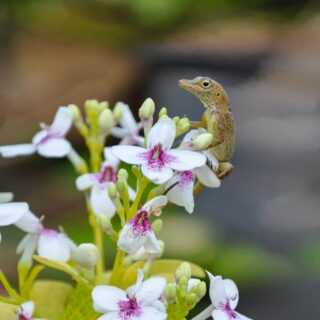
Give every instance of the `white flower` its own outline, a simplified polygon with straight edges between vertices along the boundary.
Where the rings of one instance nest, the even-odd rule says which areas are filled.
[[[112,147],[112,152],[124,162],[132,164],[141,165],[142,173],[150,180],[157,184],[161,184],[167,182],[173,175],[173,170],[183,171],[186,170],[190,170],[197,167],[203,166],[207,160],[202,154],[187,150],[169,149],[172,147],[176,134],[176,128],[174,123],[169,117],[164,119],[160,119],[151,129],[148,135],[147,142],[147,149],[135,146],[116,146]]]
[[[13,194],[8,192],[9,193],[0,193],[0,226],[6,226],[14,224],[19,221],[22,217],[24,215],[28,212],[29,208],[28,204],[24,202],[13,202],[9,203],[13,198]],[[0,242],[1,240],[1,232],[0,234]]]
[[[170,189],[167,194],[169,201],[177,205],[183,206],[187,212],[192,213],[194,210],[194,197],[193,195],[195,179],[198,178],[202,185],[209,187],[216,188],[220,186],[220,181],[215,173],[219,165],[218,160],[214,157],[210,151],[206,150],[207,151],[198,151],[202,154],[207,158],[207,163],[200,167],[198,167],[193,170],[180,171],[175,173],[172,178],[168,181],[166,185],[166,189]],[[191,144],[193,139],[200,134],[197,130],[191,130],[184,138],[182,142],[180,147],[184,148]]]
[[[144,138],[139,135],[139,130],[140,131],[142,127],[142,123],[137,123],[128,105],[121,102],[116,103],[116,107],[122,110],[122,114],[121,118],[119,122],[120,122],[121,127],[115,127],[111,129],[111,134],[117,138],[121,139],[120,144],[125,145],[138,145],[143,146],[144,142]]]
[[[166,320],[167,318],[165,307],[159,300],[166,286],[166,280],[161,277],[152,277],[143,282],[143,272],[139,269],[137,283],[125,291],[116,287],[105,285],[96,286],[93,290],[92,297],[94,302],[93,306],[96,311],[105,314],[97,319],[99,320]]]
[[[143,206],[141,208],[133,218],[128,221],[121,231],[119,236],[118,245],[121,249],[130,254],[135,254],[142,246],[146,252],[152,254],[157,253],[161,251],[161,247],[151,226],[150,220],[149,219],[151,214],[158,211],[160,207],[167,205],[167,196],[159,196],[154,198],[149,201]]]
[[[12,157],[24,155],[28,155],[32,154],[36,152],[42,156],[47,157],[59,158],[66,156],[69,152],[71,148],[70,144],[65,138],[65,136],[69,130],[72,124],[72,114],[70,110],[66,107],[60,107],[57,112],[55,116],[54,120],[51,126],[46,127],[42,125],[42,130],[35,135],[32,140],[32,143],[28,144],[23,144],[4,146],[0,147],[0,154],[4,157]]]
[[[108,194],[108,186],[111,182],[115,183],[117,180],[116,172],[119,164],[119,159],[114,156],[110,148],[104,148],[104,155],[106,160],[101,166],[100,173],[90,174],[85,174],[77,178],[76,183],[77,189],[81,191],[91,189],[90,197],[90,201],[92,208],[93,212],[97,215],[104,214],[110,218],[114,216],[116,209],[110,198]],[[132,199],[135,197],[135,193],[129,186],[128,190],[130,199]]]
[[[32,318],[32,316],[34,312],[35,306],[33,301],[28,301],[22,304],[21,305],[19,310],[17,313],[17,320],[42,320],[37,318]]]
[[[33,213],[29,211],[15,224],[17,227],[28,233],[19,244],[17,248],[17,254],[22,254],[22,260],[27,260],[31,258],[35,251],[42,257],[61,262],[67,262],[71,256],[71,252],[76,246],[66,235],[53,229],[44,228],[40,221]]]
[[[212,304],[214,308],[212,312],[212,316],[214,320],[251,320],[246,317],[235,311],[239,300],[239,294],[238,289],[236,285],[232,280],[228,279],[224,279],[220,276],[214,276],[208,272],[210,280],[210,286],[209,293]]]

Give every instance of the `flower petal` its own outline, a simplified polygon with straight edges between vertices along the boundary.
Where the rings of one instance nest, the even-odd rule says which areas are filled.
[[[29,208],[27,203],[22,202],[20,203],[6,203],[0,204],[0,226],[7,226],[17,222],[22,216],[28,212]]]
[[[0,154],[4,157],[9,157],[7,158],[13,157],[26,155],[30,155],[36,152],[36,147],[32,144],[18,144],[16,145],[12,145],[4,146],[0,147]]]
[[[229,302],[231,308],[234,310],[237,306],[239,299],[239,292],[237,286],[233,280],[229,279],[225,279],[223,280],[224,282],[225,288]]]
[[[144,163],[141,167],[141,170],[144,175],[150,180],[154,182],[156,184],[161,184],[166,182],[172,177],[173,173],[172,169],[171,169],[167,167],[163,167],[163,168],[159,170],[155,170],[147,165],[145,164]]]
[[[143,208],[149,211],[151,207],[162,207],[168,204],[168,200],[167,196],[165,196],[161,195],[163,196],[158,196],[153,198],[143,205]]]
[[[166,286],[166,282],[165,278],[161,277],[151,277],[142,283],[140,290],[136,292],[136,296],[139,302],[140,301],[144,306],[151,304],[157,300],[159,300],[164,291],[164,290]]]
[[[127,163],[132,164],[141,164],[146,163],[146,160],[140,155],[145,152],[146,152],[146,149],[136,146],[131,146],[120,145],[116,146],[112,146],[112,153],[121,160]]]
[[[209,272],[207,272],[209,276],[210,280],[210,284],[209,291],[210,298],[215,308],[219,308],[219,306],[224,305],[226,305],[228,301],[227,293],[226,291],[224,282],[221,276],[214,276]]]
[[[111,147],[108,147],[104,148],[104,156],[106,160],[106,162],[110,165],[115,169],[117,168],[120,162],[118,157],[116,157],[113,153],[111,149]]]
[[[150,149],[155,146],[159,144],[160,144],[164,147],[163,148],[167,150],[171,148],[173,144],[176,134],[176,127],[173,121],[169,118],[164,118],[166,119],[160,119],[151,129],[148,135],[147,139],[147,143],[148,149]]]
[[[179,206],[183,206],[188,213],[192,213],[194,210],[194,198],[193,194],[194,182],[194,173],[191,171],[183,171],[178,173],[167,183],[166,187],[169,188],[176,183],[179,183],[171,189],[169,191],[167,194],[169,201]]]
[[[148,253],[153,254],[161,252],[161,248],[154,232],[155,231],[151,231],[147,233],[147,237],[146,241],[144,245],[145,251]]]
[[[196,129],[192,129],[194,130],[190,130],[184,137],[182,141],[184,143],[190,142],[194,139],[199,135],[199,131]]]
[[[142,310],[142,314],[136,319],[143,320],[163,320],[167,319],[167,313],[161,311],[154,307],[148,306],[143,306],[141,312]]]
[[[15,224],[17,227],[26,232],[31,233],[37,233],[42,227],[42,225],[39,218],[34,215],[31,211],[27,211]]]
[[[72,125],[72,112],[66,107],[59,107],[52,124],[51,124],[50,128],[50,132],[58,133],[62,136],[66,135],[67,133],[70,129]]]
[[[208,151],[204,151],[203,154],[206,156],[209,163],[210,168],[215,172],[218,170],[219,166],[219,162],[215,156],[214,156],[210,150],[206,150]]]
[[[128,136],[128,130],[124,128],[116,127],[115,127],[111,129],[111,135],[117,138],[121,139],[125,137],[127,134]]]
[[[131,201],[135,201],[134,200],[136,197],[136,191],[135,191],[129,186],[128,185],[128,190],[129,198]]]
[[[121,126],[129,131],[136,131],[138,127],[137,123],[131,111],[130,107],[126,104],[122,102],[117,102],[115,106],[116,107],[121,109],[122,111],[122,116],[119,122]]]
[[[34,311],[35,306],[33,301],[29,301],[24,303],[20,306],[23,312],[23,315],[27,317],[31,317]]]
[[[123,228],[120,233],[118,243],[118,247],[122,249],[124,251],[130,254],[133,254],[137,252],[145,243],[147,239],[146,234],[139,236],[133,231],[132,226],[127,223]]]
[[[123,320],[121,316],[118,312],[110,312],[110,313],[103,315],[96,320]],[[96,310],[96,311],[100,312],[97,310]]]
[[[92,298],[94,302],[95,306],[99,307],[99,312],[101,312],[101,310],[105,310],[105,312],[112,311],[118,311],[119,309],[118,302],[121,300],[126,300],[127,298],[126,296],[126,292],[118,288],[113,286],[103,285],[99,285],[94,288],[92,292]]]
[[[192,289],[192,288],[196,286],[201,282],[200,279],[192,278],[188,281],[187,292],[189,293]]]
[[[68,154],[71,148],[71,146],[70,142],[63,138],[50,138],[46,141],[41,143],[37,146],[37,150],[40,155],[46,157],[51,158],[51,157],[55,158],[59,158],[64,157]]]
[[[109,196],[107,188],[104,186],[99,184],[95,184],[92,189],[90,199],[91,204],[93,211],[96,215],[103,214],[104,214],[110,218],[111,218],[115,215],[116,209]]]
[[[0,195],[0,204],[2,203],[6,203],[12,201],[14,196],[13,197],[13,193],[9,192],[1,192]]]
[[[37,234],[29,234],[24,238],[22,239],[17,248],[17,254],[21,255],[20,261],[22,262],[26,262],[30,263],[32,261],[32,257],[35,251],[38,243],[39,235]]]
[[[215,320],[230,320],[230,318],[226,312],[222,310],[218,309],[214,309],[216,310],[213,310],[212,314],[212,318]]]
[[[39,238],[38,249],[38,254],[43,257],[52,260],[63,262],[67,262],[70,258],[70,247],[69,243],[66,239],[65,235],[62,234],[50,229],[49,230],[45,229],[41,234]]]
[[[193,169],[197,167],[200,167],[204,165],[206,161],[206,157],[200,153],[186,150],[182,150],[174,149],[168,151],[168,154],[176,158],[173,161],[168,164],[172,169],[180,171],[189,170]]]
[[[90,188],[97,183],[97,180],[94,174],[84,174],[80,176],[76,179],[76,186],[78,190],[83,191]]]
[[[195,172],[197,176],[197,177],[202,184],[207,187],[216,188],[220,187],[221,183],[220,179],[219,179],[213,171],[206,165],[203,166],[198,168],[195,168]]]

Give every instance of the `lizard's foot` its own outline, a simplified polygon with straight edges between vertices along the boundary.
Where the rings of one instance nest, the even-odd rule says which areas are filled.
[[[205,127],[203,123],[204,122],[198,121],[190,121],[191,128],[200,128]]]
[[[219,179],[223,179],[229,175],[233,169],[234,168],[232,164],[228,162],[223,162],[219,163],[218,175]]]

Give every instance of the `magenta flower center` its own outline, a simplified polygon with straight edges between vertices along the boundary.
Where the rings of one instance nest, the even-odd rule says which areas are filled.
[[[146,210],[142,210],[138,212],[135,217],[132,218],[129,222],[129,223],[132,227],[135,235],[138,236],[143,236],[143,235],[151,230],[151,225],[149,219],[149,212],[145,211]]]
[[[51,237],[59,237],[60,235],[61,234],[57,231],[53,229],[47,228],[42,228],[40,231],[40,233],[44,234]]]
[[[161,144],[158,144],[146,152],[142,152],[141,156],[145,161],[146,159],[149,168],[156,171],[160,171],[165,167],[176,159],[175,157],[169,154],[163,149]]]
[[[194,176],[193,172],[188,170],[189,171],[185,171],[179,172],[180,180],[179,186],[183,187],[191,183],[193,183],[195,177]]]
[[[230,320],[234,319],[238,319],[239,318],[237,313],[232,309],[229,303],[229,301],[227,304],[223,306],[223,310],[225,311],[228,316]]]
[[[141,308],[138,303],[135,297],[133,297],[127,300],[120,300],[118,303],[118,304],[120,311],[120,316],[122,320],[129,320],[133,317],[137,317],[141,316],[142,312]]]
[[[97,179],[99,183],[110,182],[116,182],[116,174],[114,168],[111,166],[105,166],[101,172],[97,174]]]

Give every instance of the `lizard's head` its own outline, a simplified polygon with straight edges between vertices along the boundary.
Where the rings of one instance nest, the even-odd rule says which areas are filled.
[[[179,86],[185,90],[190,92],[199,98],[204,105],[216,109],[220,107],[228,106],[228,97],[225,91],[221,85],[217,82],[208,77],[197,77],[191,80],[182,79],[178,81]]]

